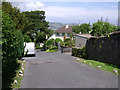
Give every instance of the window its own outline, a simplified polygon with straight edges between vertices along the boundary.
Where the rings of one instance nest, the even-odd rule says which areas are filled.
[[[70,33],[67,33],[67,37],[70,37]]]
[[[60,33],[56,33],[56,36],[60,36]]]
[[[66,35],[64,34],[66,33],[62,33],[62,36]]]

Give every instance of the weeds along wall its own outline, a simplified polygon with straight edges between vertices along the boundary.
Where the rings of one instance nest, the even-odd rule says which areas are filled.
[[[120,67],[120,31],[116,33],[113,33],[113,34],[103,37],[97,38],[93,37],[87,40],[86,46],[81,49],[79,48],[72,48],[72,56],[74,56],[82,58],[94,60],[110,64],[115,65],[119,67]]]
[[[116,33],[114,33],[105,37],[95,38],[89,38],[91,39],[87,40],[86,47],[87,58],[90,59],[91,59],[103,62],[110,64],[116,65],[119,66],[120,64],[120,31]]]
[[[86,47],[81,48],[83,49],[79,48],[74,48],[76,47],[72,48],[72,56],[83,58],[87,59]]]

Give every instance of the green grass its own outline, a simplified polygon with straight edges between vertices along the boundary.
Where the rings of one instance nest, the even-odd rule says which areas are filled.
[[[17,80],[17,84],[13,83],[10,84],[12,85],[11,88],[20,88],[22,79],[23,79],[24,75],[24,71],[20,68],[19,69],[15,71],[18,73],[15,75],[17,76],[12,79]],[[24,62],[20,60],[18,60],[18,63],[20,63],[20,67],[22,66],[22,62],[24,65],[23,66],[25,69],[25,62]],[[23,71],[23,76],[21,77],[19,76],[19,72],[20,70]]]
[[[105,63],[93,60],[89,60],[81,59],[78,61],[77,59],[78,62],[83,63],[96,68],[106,71],[113,72],[111,73],[117,74],[112,70],[114,69],[118,71],[120,71],[120,69],[113,65],[112,65]],[[99,68],[98,66],[103,66]],[[119,74],[120,76],[120,73],[118,73]],[[91,62],[91,66],[90,64]],[[85,60],[85,63],[84,62]]]
[[[49,49],[45,51],[48,53],[56,52],[58,50],[49,50]]]

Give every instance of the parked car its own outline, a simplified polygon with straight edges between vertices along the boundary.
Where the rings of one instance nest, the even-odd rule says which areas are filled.
[[[30,55],[34,55],[34,57],[36,52],[35,49],[35,43],[34,42],[30,42],[28,43],[24,43],[25,49],[24,50],[24,54]]]

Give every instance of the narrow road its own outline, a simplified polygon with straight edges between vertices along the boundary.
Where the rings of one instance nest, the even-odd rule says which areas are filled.
[[[25,57],[26,63],[26,67],[23,80],[22,79],[22,83],[21,88],[118,88],[118,76],[109,72],[104,71],[90,67],[84,64],[78,63],[80,62],[75,61],[75,58],[71,56],[66,54],[62,54],[58,52],[54,53],[37,52],[36,55],[36,57]]]

